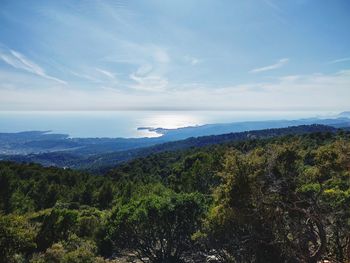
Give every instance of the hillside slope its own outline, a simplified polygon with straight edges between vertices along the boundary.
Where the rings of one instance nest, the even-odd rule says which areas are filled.
[[[262,262],[319,262],[326,259],[332,262],[348,262],[350,258],[347,253],[350,213],[350,132],[317,132],[304,134],[277,136],[261,139],[247,139],[218,144],[153,154],[124,163],[99,176],[79,171],[43,166],[36,164],[21,164],[10,162],[0,162],[0,262],[29,262],[33,263],[54,262],[92,262],[110,263],[120,260],[135,262],[135,257],[152,263],[165,262]]]
[[[39,163],[47,166],[68,167],[76,169],[85,169],[94,171],[101,170],[103,171],[120,163],[140,157],[155,153],[185,149],[193,147],[202,147],[215,144],[219,144],[246,140],[250,140],[287,135],[294,135],[321,132],[337,132],[336,128],[330,126],[318,125],[302,125],[300,126],[276,129],[271,129],[224,134],[218,135],[206,136],[159,144],[153,146],[127,150],[123,151],[112,152],[101,154],[98,153],[93,155],[78,154],[73,151],[65,151],[39,154],[17,155],[6,155],[0,156],[0,159],[6,160],[10,160],[18,162],[35,163]]]

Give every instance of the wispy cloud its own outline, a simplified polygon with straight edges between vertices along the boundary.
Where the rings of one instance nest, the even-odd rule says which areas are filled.
[[[94,82],[100,82],[100,80],[87,74],[84,74],[73,71],[70,70],[69,73],[76,77],[78,77],[78,78]]]
[[[118,89],[108,86],[103,86],[99,89],[87,90],[83,88],[66,88],[62,85],[48,88],[48,80],[41,78],[36,78],[36,83],[25,89],[11,88],[3,88],[4,84],[14,84],[21,87],[28,81],[26,74],[15,72],[13,78],[6,72],[0,70],[0,110],[18,109],[25,110],[119,110],[142,109],[184,109],[223,110],[248,109],[283,110],[314,110],[319,109],[326,110],[345,110],[348,106],[350,78],[350,69],[328,74],[289,75],[272,79],[267,82],[259,82],[243,83],[238,85],[215,87],[215,89],[209,86],[201,85],[194,85],[189,88],[173,89],[166,79],[155,74],[142,76],[137,75],[130,76],[135,80],[134,91]],[[16,78],[16,83],[8,81]],[[254,105],[250,104],[254,99]]]
[[[165,91],[166,88],[168,84],[168,80],[164,77],[156,75],[149,75],[141,76],[134,73],[130,75],[130,79],[136,82],[136,85],[131,85],[130,88],[141,91],[145,91],[156,92]]]
[[[167,78],[155,70],[154,69],[151,64],[145,64],[140,66],[137,70],[129,75],[130,81],[131,79],[134,83],[127,85],[132,89],[142,91],[156,92],[165,91],[168,85],[168,81]]]
[[[104,69],[96,68],[96,71],[105,76],[109,78],[114,80],[116,79],[115,74],[111,72]]]
[[[350,61],[350,57],[345,57],[343,58],[338,59],[334,60],[333,60],[327,63],[328,64],[334,64],[344,62]]]
[[[305,25],[314,26],[314,18],[306,12],[293,12],[297,9],[308,8],[299,1],[287,3],[276,0],[260,0],[254,5],[241,1],[229,1],[224,5],[216,3],[204,3],[196,17],[197,21],[210,17],[203,29],[196,21],[188,20],[186,12],[173,12],[173,10],[189,10],[193,6],[185,1],[174,1],[165,5],[155,1],[150,1],[140,6],[126,0],[102,1],[93,0],[83,4],[76,0],[68,5],[63,1],[48,1],[26,5],[21,1],[10,1],[3,9],[0,18],[8,27],[8,32],[24,32],[19,35],[0,32],[0,109],[32,109],[47,108],[68,109],[72,108],[87,109],[108,109],[136,107],[211,108],[250,107],[290,107],[331,107],[341,105],[348,105],[350,77],[344,73],[337,75],[328,74],[332,68],[337,71],[340,65],[345,66],[350,58],[350,54],[344,53],[334,58],[317,45],[317,37],[305,39],[301,37]],[[282,78],[260,78],[266,74],[275,72],[282,73],[292,62],[282,50],[290,50],[295,61],[303,61],[298,68],[298,76],[286,76]],[[325,74],[304,76],[303,72],[311,72],[318,58],[330,64]],[[272,41],[286,38],[286,34],[297,41],[300,45],[287,41],[280,47],[268,44]],[[343,35],[334,33],[325,36],[329,41],[347,43]],[[255,36],[269,35],[269,39],[260,43],[254,43]],[[304,52],[297,52],[301,45],[305,50],[315,48],[306,59]],[[345,31],[347,24],[343,23],[333,25]],[[264,56],[273,60],[261,60],[261,47],[264,51]],[[327,15],[327,7],[323,4],[321,12]],[[240,10],[244,10],[251,15],[243,16]],[[321,34],[316,27],[314,34]],[[285,30],[292,27],[291,33]],[[69,86],[61,85],[67,81]],[[215,29],[220,28],[220,35]],[[321,21],[325,27],[326,21]],[[252,63],[247,69],[247,63]],[[19,12],[24,8],[26,12]]]
[[[15,68],[23,70],[44,78],[63,84],[67,84],[66,82],[58,78],[48,75],[43,68],[38,65],[24,56],[24,55],[16,51],[12,50],[6,51],[0,50],[0,59],[2,60],[9,65]]]
[[[163,49],[159,48],[155,48],[154,53],[153,51],[153,55],[155,59],[155,61],[157,61],[159,63],[169,63],[170,61],[170,57],[167,51]]]
[[[274,64],[258,68],[256,68],[250,71],[252,73],[256,73],[268,71],[280,68],[287,64],[289,61],[289,59],[287,58],[282,58]]]
[[[185,56],[184,58],[186,62],[194,66],[200,63],[201,61],[201,60],[195,57],[189,56]]]
[[[282,10],[278,5],[273,2],[269,0],[263,0],[263,2],[264,2],[270,7],[276,11],[277,11],[281,12]]]
[[[264,3],[273,11],[272,14],[277,20],[283,24],[288,24],[288,21],[286,19],[286,12],[277,4],[272,0],[263,0]],[[279,3],[280,5],[280,2]]]

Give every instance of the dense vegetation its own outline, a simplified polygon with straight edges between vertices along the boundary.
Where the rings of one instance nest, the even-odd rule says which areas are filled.
[[[122,255],[133,256],[144,262],[216,262],[301,262],[314,263],[326,259],[336,262],[350,262],[350,132],[317,133],[260,139],[253,138],[243,141],[157,154],[125,163],[100,176],[68,169],[46,168],[36,164],[18,164],[10,162],[0,162],[0,262],[111,262]]]
[[[151,138],[125,139],[115,139],[118,140],[127,141],[129,144],[129,148],[125,149],[125,145],[115,143],[113,139],[80,139],[76,138],[71,140],[88,142],[92,144],[83,146],[79,145],[74,146],[75,150],[54,150],[47,152],[43,148],[40,153],[32,154],[0,155],[0,160],[8,160],[18,162],[35,163],[39,163],[45,166],[67,167],[75,169],[93,171],[93,173],[103,174],[109,169],[119,164],[133,159],[147,156],[151,154],[169,151],[182,150],[194,147],[198,148],[216,144],[241,141],[249,139],[262,139],[291,134],[303,134],[319,132],[337,132],[336,127],[314,124],[312,125],[303,125],[287,127],[287,128],[256,130],[198,137],[191,137],[180,141],[162,143],[163,137]],[[41,140],[37,139],[29,143],[25,140],[24,147],[32,144],[41,145],[51,144],[56,145],[55,141],[46,138],[53,134],[45,134]],[[147,144],[137,145],[135,141],[147,141]],[[23,147],[17,144],[17,140],[15,140],[14,149]],[[2,148],[0,133],[0,153]],[[345,123],[343,130],[350,125]],[[26,132],[19,137],[26,136]],[[66,138],[64,144],[60,146],[66,145]],[[145,147],[152,144],[153,146]],[[96,148],[102,147],[101,150]]]

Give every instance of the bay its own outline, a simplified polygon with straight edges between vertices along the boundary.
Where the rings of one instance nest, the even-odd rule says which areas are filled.
[[[137,129],[140,127],[147,127],[173,129],[190,126],[218,123],[229,123],[245,121],[284,120],[289,120],[314,117],[325,117],[334,116],[335,112],[325,111],[0,111],[0,132],[4,133],[28,131],[49,131],[55,133],[60,133],[67,134],[71,137],[76,137],[85,138],[106,137],[115,138],[120,137],[127,138],[150,137],[155,137],[161,135],[146,129]]]

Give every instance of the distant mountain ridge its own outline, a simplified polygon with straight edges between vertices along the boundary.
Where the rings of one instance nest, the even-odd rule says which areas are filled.
[[[350,111],[346,111],[342,112],[339,114],[338,113],[338,117],[343,118],[350,118]]]
[[[329,126],[314,124],[316,125],[303,125],[284,128],[270,129],[232,133],[199,137],[193,137],[183,140],[168,142],[147,147],[104,153],[98,153],[94,155],[87,155],[77,154],[73,151],[67,151],[43,153],[22,155],[4,155],[0,156],[0,160],[8,160],[27,163],[39,163],[45,166],[50,166],[67,167],[77,169],[83,169],[96,171],[99,170],[104,170],[108,168],[133,159],[156,153],[188,149],[192,147],[203,147],[216,144],[230,143],[247,140],[261,139],[289,135],[296,135],[314,133],[333,133],[338,131],[337,128]]]
[[[160,128],[150,129],[150,131],[154,131],[163,135],[163,137],[169,140],[177,139],[175,140],[184,139],[187,137],[195,137],[211,135],[216,135],[234,132],[238,132],[254,130],[259,130],[277,128],[283,128],[292,126],[317,124],[338,127],[350,127],[350,119],[346,117],[339,117],[337,118],[329,118],[325,119],[315,118],[311,118],[295,120],[281,120],[259,121],[251,121],[230,123],[214,124],[209,124],[198,126],[193,126],[181,128],[173,129],[166,129]]]
[[[345,127],[350,127],[350,119],[346,117],[324,119],[314,118],[295,120],[252,121],[216,124],[211,124],[173,129],[143,127],[139,128],[157,132],[163,136],[152,138],[71,138],[66,134],[55,134],[48,131],[32,131],[16,133],[0,133],[0,155],[21,155],[65,152],[68,154],[86,157],[98,154],[104,154],[112,152],[123,152],[151,146],[168,142],[183,140],[189,138],[234,133],[247,131],[280,128],[284,128],[293,126],[319,124],[331,126],[336,128]],[[346,115],[350,112],[344,112],[340,115]]]

